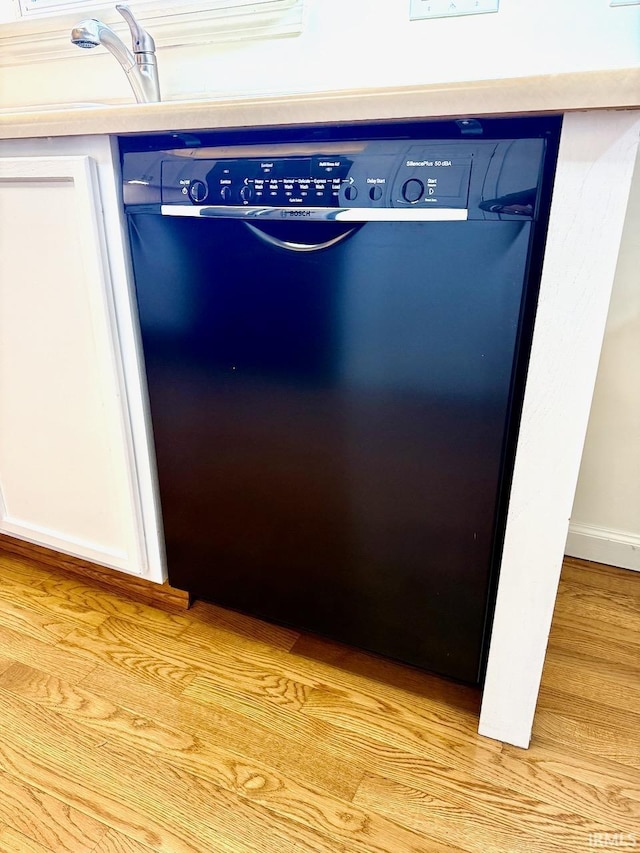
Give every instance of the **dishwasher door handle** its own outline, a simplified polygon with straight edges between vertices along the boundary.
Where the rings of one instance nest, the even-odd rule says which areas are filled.
[[[301,243],[282,239],[263,231],[258,227],[249,222],[244,221],[244,225],[261,240],[269,245],[292,252],[315,252],[327,249],[338,244],[347,239],[359,229],[359,226],[355,226],[340,234],[326,241],[315,243]]]

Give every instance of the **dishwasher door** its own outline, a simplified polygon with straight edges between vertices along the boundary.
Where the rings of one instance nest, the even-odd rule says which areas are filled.
[[[480,679],[494,559],[499,491],[508,477],[504,462],[531,228],[531,221],[371,222],[361,225],[292,222],[250,225],[240,220],[164,217],[150,212],[128,216],[157,457],[170,583],[211,601],[301,629],[306,629],[473,683]]]

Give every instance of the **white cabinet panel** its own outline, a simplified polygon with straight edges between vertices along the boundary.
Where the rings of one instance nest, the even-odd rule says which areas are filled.
[[[111,566],[139,573],[144,563],[132,457],[128,445],[116,349],[110,322],[108,266],[95,165],[89,156],[0,159],[0,530]]]

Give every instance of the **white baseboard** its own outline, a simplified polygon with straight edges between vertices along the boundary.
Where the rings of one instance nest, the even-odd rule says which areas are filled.
[[[569,531],[565,551],[567,555],[593,561],[633,570],[640,571],[640,535],[618,530],[604,528],[572,522],[569,527]]]

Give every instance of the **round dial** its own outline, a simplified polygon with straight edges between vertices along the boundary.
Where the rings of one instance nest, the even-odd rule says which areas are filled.
[[[240,196],[242,200],[246,202],[250,201],[253,197],[253,190],[251,186],[246,185],[241,188],[240,192]]]
[[[189,186],[189,197],[196,203],[200,203],[204,201],[207,195],[207,187],[205,183],[199,180],[193,180]]]
[[[358,191],[355,185],[350,185],[345,188],[344,193],[345,198],[350,201],[356,199]]]
[[[405,182],[402,188],[402,195],[405,201],[413,203],[419,201],[422,197],[425,189],[422,181],[415,178],[411,178]]]
[[[230,200],[232,195],[231,187],[227,186],[221,187],[220,193],[221,199],[226,202]]]

